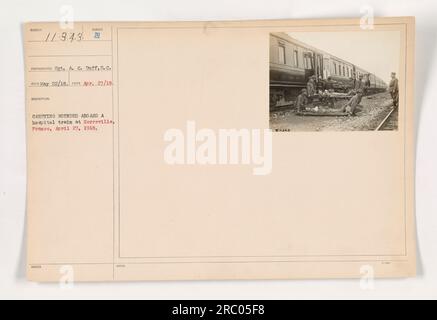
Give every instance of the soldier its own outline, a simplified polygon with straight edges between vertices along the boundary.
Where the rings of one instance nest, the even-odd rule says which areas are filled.
[[[315,94],[316,86],[315,80],[315,76],[311,76],[307,84],[307,94],[310,98],[311,97]]]
[[[356,109],[360,102],[362,97],[362,90],[356,90],[358,91],[353,90],[352,92],[353,96],[342,108],[341,111],[344,112],[348,113],[350,115],[355,115],[355,113]]]
[[[300,113],[305,106],[308,102],[307,90],[306,89],[302,89],[300,94],[299,94],[297,98],[296,103],[297,112]]]
[[[363,81],[363,76],[361,73],[358,78],[355,82],[354,88],[355,92],[357,90],[364,89],[365,83]]]
[[[361,100],[364,95],[366,95],[367,92],[370,85],[369,75],[366,76],[366,80],[363,81],[363,76],[364,75],[360,74],[358,79],[355,84],[354,90],[356,91],[360,91],[361,93],[359,99],[358,104],[361,103]]]
[[[391,74],[391,80],[389,84],[389,91],[393,100],[393,104],[394,108],[398,107],[399,101],[399,94],[398,79],[396,78],[396,74],[397,73],[393,72]]]

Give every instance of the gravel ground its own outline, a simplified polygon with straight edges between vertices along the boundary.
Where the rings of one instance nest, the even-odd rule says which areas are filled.
[[[270,112],[270,125],[271,129],[279,131],[357,131],[374,130],[392,108],[392,100],[389,93],[385,92],[369,96],[363,97],[358,110],[355,116],[304,116],[296,115],[294,110],[289,110]],[[340,100],[335,103],[334,109],[340,109],[348,100]]]

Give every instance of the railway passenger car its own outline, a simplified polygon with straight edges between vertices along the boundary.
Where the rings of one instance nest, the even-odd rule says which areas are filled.
[[[359,67],[349,62],[296,40],[284,33],[271,33],[270,38],[270,106],[274,107],[288,104],[296,98],[302,88],[305,88],[310,76],[314,75],[319,83],[331,76],[335,92],[347,92],[354,87],[359,75],[363,75],[363,80],[369,79],[370,83],[368,93],[374,93],[386,90],[387,86],[383,80]]]
[[[308,51],[304,46],[300,45],[285,34],[271,34],[270,39],[270,100],[272,104],[283,103],[291,100],[298,95],[299,90],[305,87],[308,78],[312,75],[313,67],[312,52]]]
[[[368,93],[371,94],[372,94],[385,91],[387,90],[387,85],[383,80],[376,76],[372,74],[369,74],[368,77],[369,77],[370,85],[368,89]]]

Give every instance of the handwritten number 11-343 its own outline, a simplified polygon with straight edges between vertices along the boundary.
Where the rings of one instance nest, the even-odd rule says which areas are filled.
[[[58,41],[67,42],[67,41],[71,42],[78,41],[82,41],[83,35],[82,33],[74,33],[64,32],[60,33],[54,32],[56,33],[51,33],[49,32],[46,37],[45,42],[53,42]]]

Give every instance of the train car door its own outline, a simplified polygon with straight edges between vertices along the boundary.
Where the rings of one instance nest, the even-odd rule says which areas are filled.
[[[313,53],[308,51],[309,52],[304,52],[303,57],[304,62],[305,78],[305,82],[307,82],[309,78],[310,77],[315,74],[314,67],[313,57]]]
[[[322,79],[324,78],[323,69],[323,57],[321,54],[315,53],[314,73],[317,79],[321,78]]]

